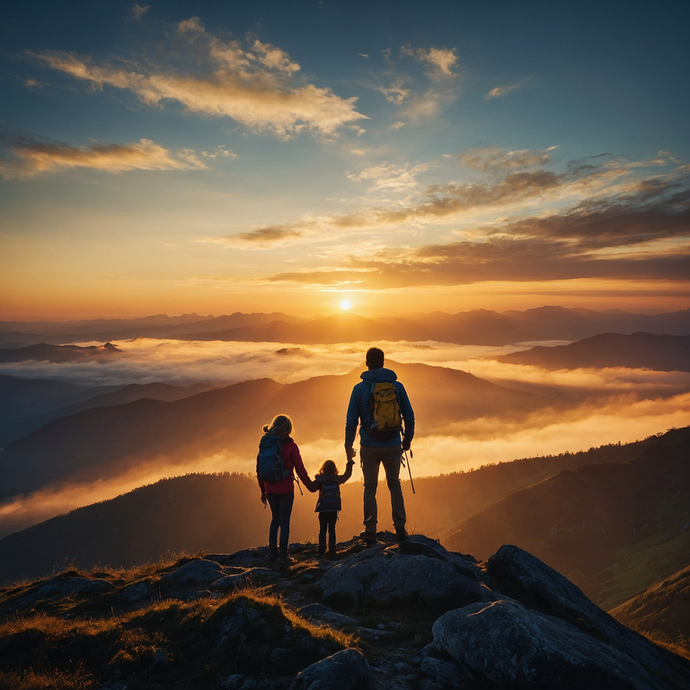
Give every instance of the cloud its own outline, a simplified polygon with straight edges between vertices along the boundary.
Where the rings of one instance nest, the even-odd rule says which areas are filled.
[[[224,244],[231,246],[254,245],[261,247],[265,247],[283,243],[287,240],[297,239],[303,237],[305,233],[304,229],[287,224],[282,226],[279,225],[262,227],[246,232],[215,238],[207,238],[202,241],[209,241]]]
[[[353,343],[328,346],[290,344],[269,342],[187,341],[141,338],[133,340],[119,340],[115,342],[123,354],[115,360],[100,363],[91,361],[56,363],[45,362],[0,363],[0,373],[23,378],[58,380],[83,385],[127,385],[133,383],[143,384],[158,382],[184,386],[199,382],[225,385],[255,378],[269,377],[282,383],[289,383],[321,375],[347,373],[362,362],[369,343]]]
[[[583,400],[566,409],[540,411],[518,421],[504,418],[482,417],[451,424],[440,433],[429,437],[420,429],[413,445],[412,471],[415,477],[430,476],[526,457],[573,452],[608,443],[631,442],[676,427],[686,426],[690,408],[690,374],[630,369],[579,370],[567,372],[548,372],[532,367],[510,365],[478,358],[517,348],[470,347],[428,342],[421,352],[417,343],[396,342],[382,344],[389,358],[401,362],[417,362],[463,369],[506,385],[529,383],[563,391],[580,390]],[[50,378],[89,385],[160,382],[187,384],[198,381],[238,381],[267,376],[288,384],[314,376],[345,373],[362,364],[369,343],[351,343],[333,346],[291,346],[263,343],[168,341],[141,339],[117,343],[127,355],[113,362],[73,364],[36,363],[30,368],[2,366],[2,373]],[[141,459],[134,467],[92,483],[47,488],[29,495],[16,497],[0,504],[0,537],[50,517],[96,501],[105,500],[161,478],[180,475],[188,472],[253,471],[251,458],[222,454],[187,456],[176,463],[170,457]],[[300,444],[304,458],[329,458],[342,446],[342,439],[313,438]]]
[[[445,49],[433,48],[425,49],[421,48],[417,49],[413,49],[409,46],[404,46],[400,49],[402,54],[412,56],[429,67],[428,76],[434,80],[438,81],[456,76],[452,69],[458,61],[455,48],[451,49]]]
[[[429,476],[455,471],[461,471],[520,458],[579,451],[611,443],[630,443],[674,428],[685,427],[690,409],[690,394],[686,393],[667,399],[639,399],[634,395],[623,396],[609,400],[593,401],[563,413],[538,413],[517,423],[501,419],[487,418],[465,421],[448,435],[419,438],[413,444],[415,457],[424,458],[424,464],[416,463],[417,471],[416,476]]]
[[[356,97],[340,98],[329,88],[294,80],[300,67],[288,54],[275,46],[255,39],[245,48],[237,41],[220,39],[208,33],[196,16],[179,23],[171,38],[180,63],[196,64],[195,69],[177,70],[169,65],[162,67],[142,57],[139,62],[112,59],[98,64],[89,57],[58,51],[49,51],[30,55],[50,68],[88,82],[96,88],[113,87],[131,91],[147,106],[162,106],[168,102],[177,102],[192,112],[232,119],[252,130],[270,132],[281,138],[290,138],[305,130],[328,136],[336,134],[339,129],[354,125],[367,117],[356,110]]]
[[[429,342],[417,343],[401,342],[381,343],[389,359],[469,370],[475,375],[515,388],[537,387],[547,394],[565,393],[573,403],[566,409],[540,411],[518,421],[504,418],[483,417],[450,424],[441,432],[429,437],[421,429],[413,444],[415,456],[412,469],[415,477],[430,476],[534,455],[573,452],[608,443],[629,442],[676,427],[686,426],[690,407],[690,374],[619,368],[547,372],[537,367],[510,365],[485,358],[522,348],[466,346]],[[202,382],[232,383],[267,376],[285,384],[316,376],[344,374],[362,365],[368,342],[323,346],[292,344],[139,339],[117,343],[124,354],[116,360],[104,362],[57,363],[39,362],[0,365],[0,373],[29,378],[44,378],[86,385],[117,385],[158,382],[180,385]],[[250,458],[228,454],[201,454],[187,455],[176,462],[171,457],[142,459],[136,466],[93,483],[55,487],[0,503],[0,536],[89,503],[104,500],[159,479],[192,471],[210,472],[225,471],[253,472]],[[342,446],[342,439],[318,438],[300,444],[304,457],[330,457]]]
[[[148,11],[150,9],[149,5],[145,6],[141,6],[136,4],[131,8],[131,13],[132,17],[136,20],[140,20]]]
[[[387,101],[399,106],[407,98],[409,98],[412,91],[409,89],[402,88],[405,81],[403,78],[398,78],[389,87],[375,87],[377,91],[383,94]]]
[[[428,166],[423,164],[411,167],[409,164],[399,165],[383,165],[369,167],[357,173],[352,173],[347,175],[348,179],[358,182],[369,180],[373,181],[372,189],[377,190],[387,189],[392,190],[412,189],[417,186],[416,176],[421,173],[427,170]]]
[[[5,176],[29,176],[78,168],[91,168],[113,173],[135,170],[154,170],[158,171],[171,170],[204,169],[205,165],[192,150],[184,149],[174,154],[149,139],[141,139],[138,143],[122,145],[118,144],[98,144],[86,147],[74,147],[64,143],[54,142],[44,142],[28,139],[20,139],[6,143],[14,159],[0,166]]]
[[[284,272],[273,275],[269,280],[332,285],[356,281],[363,289],[374,289],[428,285],[459,285],[487,281],[520,281],[595,278],[641,280],[687,280],[690,272],[690,191],[685,191],[648,202],[645,196],[578,204],[563,212],[478,228],[466,233],[476,235],[477,239],[423,245],[413,249],[394,247],[366,257],[347,256],[327,271]],[[495,202],[536,187],[550,189],[556,182],[549,177],[536,181],[529,178],[515,190],[476,190],[470,198],[450,195],[428,202],[422,207],[383,214],[390,223],[396,216],[399,223],[424,214],[448,214],[486,197]]]
[[[417,193],[415,178],[434,164],[403,165],[383,164],[349,174],[350,180],[371,185],[371,191],[405,192],[399,200],[373,203],[347,213],[311,217],[220,238],[223,243],[267,247],[274,243],[303,242],[326,236],[333,242],[338,236],[347,236],[347,246],[328,267],[276,273],[266,279],[271,282],[282,281],[329,286],[356,283],[363,289],[433,285],[459,285],[485,281],[521,281],[590,278],[687,280],[690,251],[690,171],[682,167],[645,178],[638,164],[602,155],[569,162],[561,172],[547,170],[553,147],[542,151],[522,150],[505,152],[495,148],[470,149],[459,156],[466,167],[482,174],[481,179],[432,185]],[[399,232],[419,236],[436,225],[460,240],[403,246]],[[371,238],[377,232],[381,240],[365,247],[352,239],[355,233]],[[398,241],[386,248],[384,232],[396,230]],[[670,162],[661,158],[648,163],[651,167]]]
[[[515,84],[492,88],[485,96],[483,100],[487,100],[491,99],[505,96],[521,88],[529,81],[529,77],[528,77]]]
[[[482,172],[489,172],[493,170],[507,171],[548,164],[550,160],[550,152],[556,147],[551,147],[543,151],[528,150],[505,151],[496,147],[470,149],[459,155],[463,166]]]

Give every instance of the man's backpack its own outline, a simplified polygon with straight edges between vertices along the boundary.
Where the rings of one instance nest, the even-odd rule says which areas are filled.
[[[339,483],[337,481],[321,482],[320,489],[321,487],[320,494],[316,507],[316,512],[329,512],[341,510],[341,503],[339,487]]]
[[[259,477],[262,481],[270,483],[278,483],[288,476],[289,470],[285,470],[285,464],[282,455],[282,447],[280,438],[272,434],[265,434],[260,440],[258,457],[258,471]]]
[[[401,414],[399,400],[399,390],[395,385],[389,382],[381,382],[372,385],[369,402],[370,423],[366,431],[372,439],[382,441],[391,439],[401,432]]]

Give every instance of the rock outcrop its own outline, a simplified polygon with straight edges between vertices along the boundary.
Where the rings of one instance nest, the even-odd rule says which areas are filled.
[[[291,545],[292,561],[287,567],[270,564],[266,547],[189,559],[132,581],[111,581],[101,572],[98,580],[74,573],[0,592],[0,619],[27,617],[55,610],[62,613],[96,598],[110,612],[137,611],[165,600],[189,602],[217,600],[215,612],[201,624],[198,635],[209,635],[209,650],[218,655],[238,649],[261,655],[262,661],[242,666],[242,656],[237,657],[237,672],[226,674],[205,686],[242,690],[257,688],[280,690],[416,689],[517,690],[604,688],[612,690],[679,690],[690,686],[690,664],[622,625],[591,603],[577,587],[538,559],[515,546],[504,546],[485,563],[448,551],[431,539],[416,534],[400,544],[390,533],[378,533],[378,543],[368,546],[356,539],[339,545],[337,559],[318,558],[315,545]],[[279,595],[283,613],[270,613],[259,598],[244,597],[238,604],[229,593],[241,594],[254,585]],[[182,651],[156,649],[150,662],[155,673],[174,668]],[[102,687],[116,687],[118,679],[99,678]]]

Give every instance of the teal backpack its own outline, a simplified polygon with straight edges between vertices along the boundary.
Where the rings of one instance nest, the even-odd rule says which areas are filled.
[[[288,476],[290,472],[286,470],[284,461],[282,455],[282,447],[280,438],[272,434],[266,434],[260,439],[259,452],[257,458],[258,473],[259,477],[263,482],[274,483],[278,483]]]

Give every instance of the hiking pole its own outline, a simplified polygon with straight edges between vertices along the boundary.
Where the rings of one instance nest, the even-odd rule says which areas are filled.
[[[410,479],[413,494],[417,494],[416,493],[411,472],[410,461],[407,455],[407,451],[404,451],[404,459],[400,458],[404,467],[407,462],[407,467]],[[410,457],[413,457],[413,453],[410,448]]]

